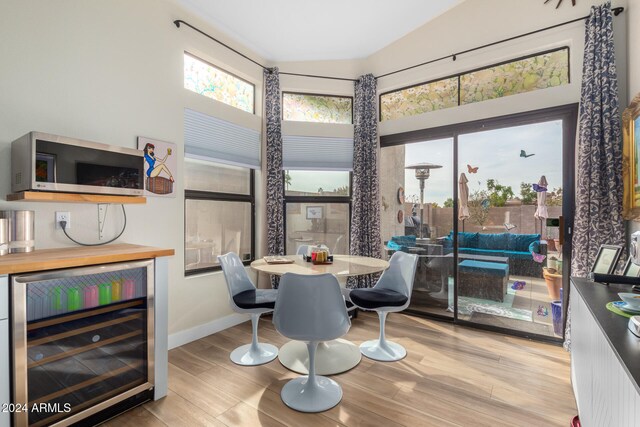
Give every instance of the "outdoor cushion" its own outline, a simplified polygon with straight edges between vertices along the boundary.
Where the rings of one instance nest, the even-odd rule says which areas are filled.
[[[542,265],[534,261],[531,252],[538,254],[542,253],[546,253],[546,249],[541,243],[539,234],[526,234],[522,235],[509,233],[490,233],[484,234],[465,232],[459,233],[459,250],[461,254],[490,256],[499,257],[505,257],[509,258],[509,266],[511,274],[540,276],[542,273]],[[453,231],[450,231],[449,235],[442,240],[443,254],[451,254],[453,251]],[[504,246],[499,247],[498,244],[501,240]]]
[[[409,235],[407,236],[392,236],[391,240],[387,244],[387,248],[392,250],[399,251],[408,251],[408,248],[412,247],[416,247],[416,235]]]
[[[478,241],[478,249],[495,249],[502,250],[507,249],[507,233],[500,233],[498,234],[480,234]]]
[[[478,239],[479,233],[463,232],[458,232],[458,247],[474,248],[478,248]],[[452,241],[453,239],[453,231],[450,231],[449,236],[448,234],[448,239]]]
[[[460,252],[467,254],[477,255],[494,256],[501,257],[505,256],[503,250],[486,249],[464,248],[460,248]]]
[[[522,252],[529,251],[529,248],[532,243],[540,240],[540,234],[508,234],[508,245],[503,248],[512,251],[520,251]]]
[[[530,252],[512,251],[505,251],[503,252],[503,256],[511,258],[519,259],[532,260],[532,255]]]
[[[473,272],[477,273],[494,275],[501,276],[507,276],[509,268],[508,269],[508,264],[489,262],[480,261],[472,260],[463,260],[459,265],[459,272],[465,272],[469,273]]]
[[[381,307],[392,307],[403,306],[408,300],[408,298],[402,294],[389,289],[378,289],[373,288],[369,289],[354,289],[349,293],[349,297],[352,302],[358,306],[365,309],[375,309]]]
[[[258,289],[256,290],[249,290],[238,293],[233,298],[234,303],[239,307],[243,309],[262,308],[269,308],[273,309],[275,306],[275,302],[277,295],[277,290],[265,289]]]

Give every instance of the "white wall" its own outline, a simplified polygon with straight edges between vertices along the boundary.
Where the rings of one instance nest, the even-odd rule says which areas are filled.
[[[626,12],[626,19],[628,31],[627,36],[628,74],[628,99],[629,101],[640,92],[640,24],[640,0],[629,0]]]
[[[231,314],[228,304],[226,286],[220,272],[186,279],[183,273],[183,123],[183,108],[187,107],[235,121],[256,129],[261,129],[262,70],[187,28],[177,29],[171,21],[183,19],[225,40],[217,31],[168,2],[153,0],[113,0],[105,1],[61,0],[54,2],[26,1],[3,1],[0,5],[0,172],[0,196],[10,192],[10,142],[31,130],[36,130],[109,144],[135,148],[138,135],[177,143],[179,163],[176,179],[176,198],[148,198],[147,205],[127,205],[128,227],[119,242],[174,248],[177,254],[169,260],[170,287],[169,332],[173,333],[204,325]],[[256,84],[257,116],[251,116],[183,89],[183,53],[185,49],[249,80]],[[0,209],[31,209],[36,211],[36,248],[64,247],[73,245],[58,231],[54,231],[54,210],[71,211],[71,235],[85,241],[97,241],[97,209],[96,205],[31,203],[10,203],[0,200]],[[111,206],[106,235],[113,235],[122,225],[118,206]]]

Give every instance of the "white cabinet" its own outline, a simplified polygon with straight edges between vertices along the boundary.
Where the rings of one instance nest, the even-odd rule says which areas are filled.
[[[10,376],[9,357],[9,338],[8,303],[8,276],[0,276],[0,405],[8,404],[10,397],[10,385],[9,380]],[[10,423],[10,414],[7,412],[3,412],[0,406],[0,427],[9,427]]]
[[[572,344],[571,361],[571,376],[581,423],[585,427],[616,426],[637,427],[640,423],[640,394],[618,358],[580,293],[571,291],[571,340]],[[625,332],[628,340],[633,341],[638,339]]]
[[[0,320],[8,318],[8,298],[9,300],[8,293],[8,276],[4,275],[0,275]]]

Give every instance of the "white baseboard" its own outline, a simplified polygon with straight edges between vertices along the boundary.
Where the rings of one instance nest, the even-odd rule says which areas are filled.
[[[169,350],[199,339],[234,326],[244,322],[250,320],[250,315],[235,313],[219,319],[185,330],[169,335],[168,340],[168,346]]]

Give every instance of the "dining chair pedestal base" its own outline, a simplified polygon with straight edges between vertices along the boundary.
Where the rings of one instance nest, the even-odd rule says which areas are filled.
[[[319,375],[331,375],[341,373],[349,370],[358,365],[361,360],[361,354],[359,348],[353,343],[344,339],[338,339],[319,343],[316,354],[316,373]],[[282,365],[293,371],[304,375],[308,375],[309,363],[309,357],[307,347],[304,341],[291,341],[281,346],[278,357]]]
[[[405,347],[390,341],[386,341],[382,342],[378,339],[364,342],[360,345],[360,352],[366,357],[378,361],[389,362],[403,359],[407,353]]]
[[[315,376],[315,384],[308,384],[309,376],[303,376],[290,381],[284,386],[281,392],[281,399],[288,407],[301,412],[315,413],[325,411],[334,407],[341,401],[343,393],[341,387],[333,380],[329,378],[320,376]]]
[[[255,366],[265,364],[275,359],[278,355],[278,349],[276,346],[266,343],[258,343],[256,348],[252,349],[252,344],[244,345],[233,350],[230,355],[230,359],[236,364],[244,366]]]

